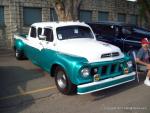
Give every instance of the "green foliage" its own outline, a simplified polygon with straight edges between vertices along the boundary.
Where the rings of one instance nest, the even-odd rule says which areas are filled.
[[[150,24],[150,0],[137,0],[138,6],[139,4],[139,9],[140,17],[145,20],[148,24],[149,26]]]

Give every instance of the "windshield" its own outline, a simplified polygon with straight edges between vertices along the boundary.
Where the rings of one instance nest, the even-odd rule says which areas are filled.
[[[66,26],[62,27],[58,27],[56,30],[57,34],[59,40],[74,39],[79,38],[94,38],[94,37],[90,29],[90,28],[83,26]]]

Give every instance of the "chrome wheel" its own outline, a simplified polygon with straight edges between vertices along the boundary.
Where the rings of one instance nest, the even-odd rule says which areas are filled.
[[[17,49],[15,52],[15,56],[18,57],[19,57],[19,53]]]
[[[22,55],[21,51],[20,51],[16,49],[15,51],[15,55],[16,59],[21,60],[23,55]]]
[[[67,84],[67,80],[65,74],[61,71],[57,73],[57,82],[59,86],[59,87],[63,89],[66,88]]]
[[[72,83],[68,77],[65,71],[62,67],[58,66],[55,68],[55,82],[58,89],[61,93],[68,95],[74,93],[76,93],[76,85],[72,84]]]

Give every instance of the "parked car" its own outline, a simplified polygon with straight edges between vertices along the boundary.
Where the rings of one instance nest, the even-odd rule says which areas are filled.
[[[130,57],[123,54],[119,48],[110,44],[99,41],[97,41],[93,32],[91,28],[87,24],[78,22],[44,22],[32,24],[28,35],[14,35],[14,48],[16,55],[16,59],[21,59],[25,56],[34,64],[40,67],[49,73],[50,75],[55,77],[55,82],[58,90],[64,94],[70,94],[73,92],[77,92],[77,94],[84,94],[93,92],[101,90],[123,84],[135,80],[135,73],[132,69],[132,63]]]
[[[146,38],[150,39],[150,31],[134,25],[122,23],[120,22],[94,22],[92,23],[88,23],[92,28],[97,37],[97,40],[102,41],[109,43],[110,43],[119,47],[122,51],[128,53],[126,52],[136,51],[140,49],[141,45],[141,43],[140,42],[143,37],[148,37]]]

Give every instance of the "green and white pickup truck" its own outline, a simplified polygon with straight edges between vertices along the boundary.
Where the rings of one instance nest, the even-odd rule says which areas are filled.
[[[110,44],[98,41],[97,42],[93,32],[89,26],[84,23],[78,22],[43,22],[39,23],[32,24],[28,35],[14,35],[14,47],[17,60],[18,59],[22,59],[25,55],[33,64],[37,65],[50,74],[50,75],[55,77],[55,82],[58,90],[64,94],[70,94],[75,92],[78,94],[84,94],[93,92],[109,88],[129,82],[135,80],[135,73],[132,69],[132,62],[129,57],[123,54],[119,48]]]

